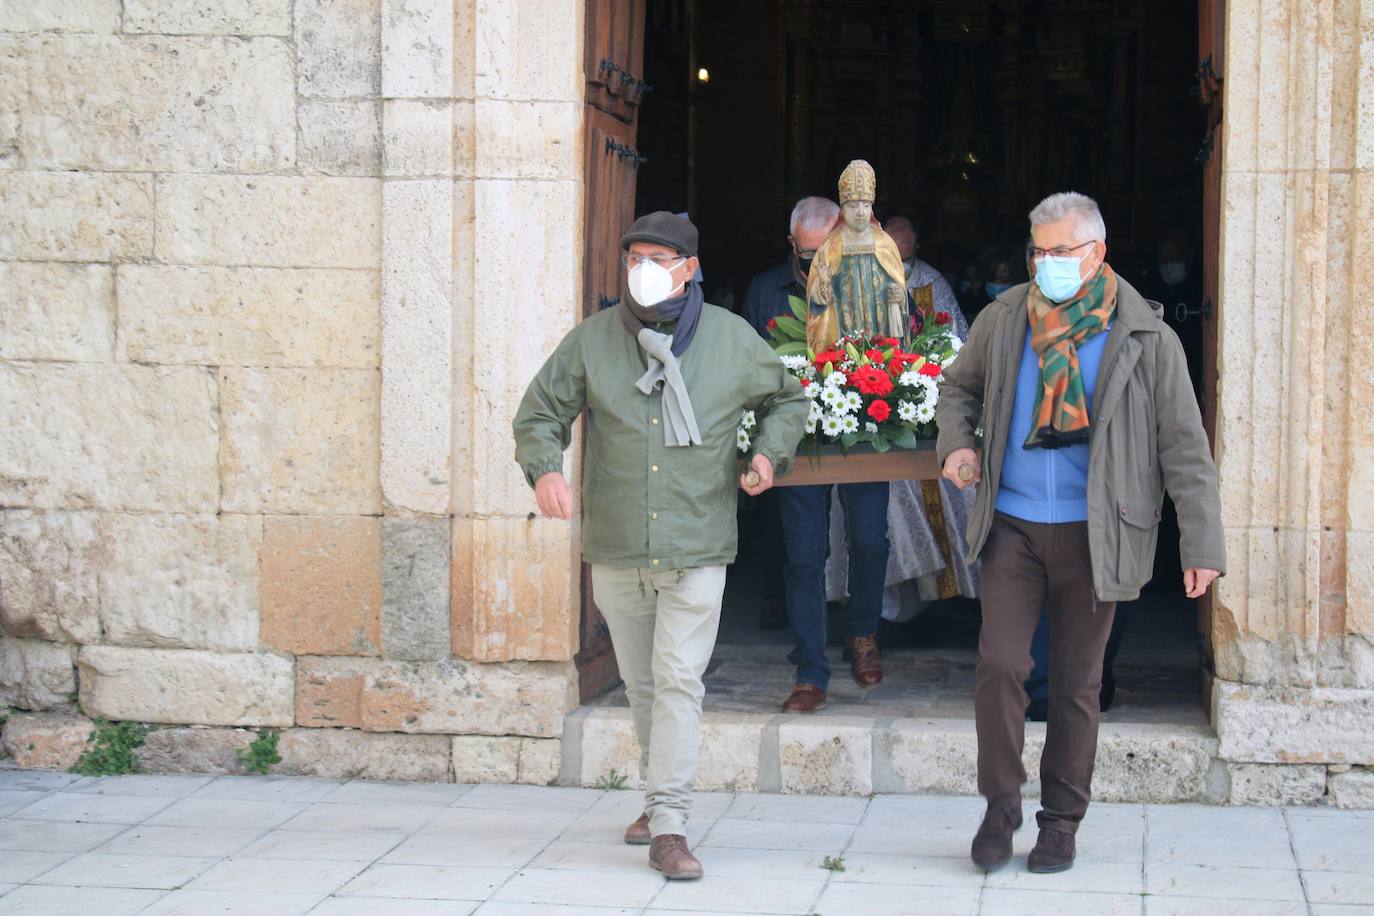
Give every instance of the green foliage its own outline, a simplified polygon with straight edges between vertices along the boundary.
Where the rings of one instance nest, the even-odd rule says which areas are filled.
[[[146,736],[154,727],[150,725],[132,722],[110,722],[103,720],[96,720],[97,729],[88,737],[88,746],[86,750],[72,767],[70,772],[91,776],[103,776],[135,773],[140,770],[134,750],[143,745]]]
[[[238,748],[235,752],[236,758],[249,771],[263,775],[267,775],[271,766],[280,763],[282,759],[278,751],[279,733],[272,731],[259,732],[246,751]]]
[[[833,872],[845,872],[846,868],[843,855],[837,856],[833,856],[826,855],[823,860],[821,868]]]
[[[807,319],[807,303],[801,298],[794,295],[787,295],[788,303],[791,310],[796,319],[804,325]]]
[[[604,790],[622,790],[627,788],[628,779],[628,775],[620,773],[613,767],[609,772],[599,777],[596,784],[596,788]]]

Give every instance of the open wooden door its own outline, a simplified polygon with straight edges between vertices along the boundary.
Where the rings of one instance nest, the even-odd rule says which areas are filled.
[[[1216,409],[1218,394],[1219,366],[1218,338],[1220,201],[1224,149],[1222,78],[1224,73],[1224,0],[1199,0],[1199,64],[1197,74],[1197,95],[1206,112],[1206,132],[1199,151],[1199,159],[1204,170],[1202,240],[1203,301],[1200,305],[1203,325],[1203,418],[1214,453],[1216,449]],[[1198,624],[1207,670],[1212,671],[1212,594],[1210,590],[1198,603]]]
[[[585,199],[584,317],[617,303],[624,293],[618,239],[633,219],[637,170],[644,160],[635,148],[639,103],[649,88],[642,76],[646,0],[588,0],[586,7]],[[602,693],[620,681],[608,629],[592,598],[589,574],[582,568],[582,606],[578,665],[582,703]]]

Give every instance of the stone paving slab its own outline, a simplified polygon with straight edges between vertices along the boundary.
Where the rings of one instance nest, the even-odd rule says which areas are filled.
[[[311,914],[315,916],[450,914],[489,916],[612,916],[616,914],[951,914],[1119,913],[1134,916],[1330,916],[1374,913],[1374,874],[1367,865],[1374,834],[1371,812],[1312,808],[1232,808],[1185,805],[1095,804],[1081,828],[1078,863],[1066,874],[1028,874],[1024,858],[1034,840],[1035,801],[1028,801],[1009,867],[987,876],[967,862],[967,846],[981,814],[980,799],[954,796],[883,795],[845,798],[758,794],[701,793],[688,831],[708,874],[701,882],[669,883],[647,866],[645,848],[624,846],[619,835],[643,804],[636,792],[524,786],[389,783],[282,777],[73,777],[66,774],[0,768],[0,914]],[[842,860],[842,870],[825,869],[826,858]]]

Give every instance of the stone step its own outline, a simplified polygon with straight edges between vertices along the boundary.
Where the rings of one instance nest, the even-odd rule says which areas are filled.
[[[700,791],[760,792],[859,796],[874,793],[943,794],[976,795],[976,734],[971,719],[933,718],[876,718],[822,714],[807,716],[709,711],[703,717],[697,786]],[[1227,802],[1230,782],[1225,764],[1217,760],[1218,738],[1209,726],[1105,722],[1101,727],[1093,783],[1094,800],[1139,803]],[[624,788],[643,787],[630,709],[610,707],[580,707],[565,719],[559,784],[574,786],[603,786],[612,772],[625,778]],[[1038,769],[1045,736],[1044,723],[1027,723],[1024,763],[1031,780],[1023,791],[1028,798],[1039,797]]]

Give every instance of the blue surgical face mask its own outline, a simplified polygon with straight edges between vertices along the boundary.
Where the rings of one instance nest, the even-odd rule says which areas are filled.
[[[989,299],[995,299],[1004,292],[1010,288],[1012,284],[1008,283],[985,282],[985,291]]]
[[[1181,283],[1187,278],[1187,263],[1182,261],[1164,261],[1159,263],[1159,272],[1162,280],[1169,285],[1176,285]]]
[[[1036,261],[1036,283],[1047,298],[1056,303],[1062,303],[1069,299],[1078,291],[1082,284],[1080,268],[1083,257],[1058,257],[1046,255]]]

